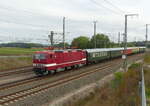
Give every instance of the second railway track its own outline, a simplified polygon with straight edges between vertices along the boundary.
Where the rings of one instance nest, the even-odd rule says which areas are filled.
[[[55,77],[59,76],[58,74],[62,74],[68,73],[68,71],[62,71],[64,72],[60,72],[57,74],[56,75],[51,75],[40,77],[33,76],[33,77],[21,80],[17,81],[4,84],[0,85],[0,91],[9,89],[13,88],[17,86],[19,86],[30,83],[37,82],[43,80],[49,79],[51,77]],[[101,64],[98,66],[96,67],[102,67],[109,64],[113,63],[115,61],[112,62]],[[82,68],[70,70],[72,71],[76,70],[77,71],[84,69],[85,67],[82,67]],[[86,67],[89,68],[88,71],[89,70],[91,69],[92,70],[93,68],[94,67],[90,68],[92,66]],[[115,60],[116,62],[120,60]]]
[[[13,71],[0,72],[0,77],[4,77],[12,75],[14,75],[18,74],[31,72],[32,68],[33,67],[25,67],[27,68],[23,68],[17,69]]]
[[[104,71],[110,69],[111,69],[111,67],[115,64],[111,64],[107,65],[103,67],[94,69],[94,70],[89,71],[80,73],[81,74],[75,75],[74,75],[67,77],[51,82],[52,81],[44,83],[30,88],[25,90],[23,90],[13,93],[3,96],[0,97],[0,105],[6,105],[10,103],[14,103],[14,102],[31,95],[35,95],[36,94],[41,93],[49,89],[50,88],[54,87],[59,86],[62,84],[64,84],[74,80],[76,80],[89,75],[99,71]]]

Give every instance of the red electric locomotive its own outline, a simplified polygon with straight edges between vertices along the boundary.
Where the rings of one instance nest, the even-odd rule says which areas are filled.
[[[41,75],[45,75],[50,73],[55,72],[59,69],[64,69],[70,67],[76,67],[80,65],[86,64],[86,51],[82,50],[54,50],[52,51],[39,51],[34,54],[33,59],[33,67],[34,67],[33,69],[36,74],[40,76]]]

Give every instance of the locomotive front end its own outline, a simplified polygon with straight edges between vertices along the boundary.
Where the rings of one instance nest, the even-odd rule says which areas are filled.
[[[46,75],[50,72],[47,70],[47,66],[46,65],[48,64],[49,60],[48,61],[49,57],[48,59],[49,54],[46,52],[41,52],[43,51],[39,52],[36,52],[33,56],[33,70],[36,74],[36,75],[40,76],[42,75]]]

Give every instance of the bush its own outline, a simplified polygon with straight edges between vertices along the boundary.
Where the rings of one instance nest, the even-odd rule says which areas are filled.
[[[112,82],[112,86],[113,88],[117,88],[122,81],[123,75],[123,73],[121,72],[117,72],[114,74],[115,78]]]
[[[150,55],[148,54],[147,53],[144,57],[144,62],[148,64],[150,64]]]

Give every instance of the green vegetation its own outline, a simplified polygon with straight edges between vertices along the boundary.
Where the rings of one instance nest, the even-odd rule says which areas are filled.
[[[43,50],[42,48],[32,48],[34,49],[28,48],[29,49],[25,48],[16,48],[4,47],[6,48],[3,47],[1,48],[0,49],[0,55],[30,55],[34,52],[36,51]]]
[[[99,48],[108,48],[123,47],[124,45],[124,43],[120,43],[120,44],[114,42],[109,39],[108,35],[104,34],[99,34],[99,32],[96,36],[92,36],[92,38],[89,38],[85,36],[79,36],[81,37],[74,38],[71,44],[72,47],[80,48],[81,49],[94,48],[95,46],[95,39],[96,41],[96,47]],[[129,42],[127,43],[128,47],[139,46],[144,46],[145,43],[143,42]]]
[[[31,66],[32,64],[32,57],[18,57],[14,58],[1,58],[0,65],[0,71],[12,69],[17,68],[28,66]]]
[[[30,48],[34,47],[39,48],[44,47],[44,45],[36,43],[21,43],[13,42],[11,43],[4,43],[0,44],[0,47],[13,47],[26,48]]]
[[[146,90],[146,97],[149,98],[150,98],[150,87],[147,87]]]
[[[144,61],[146,64],[150,64],[150,54],[148,53],[146,53],[144,57]]]
[[[139,89],[140,71],[140,64],[134,64],[130,66],[128,72],[122,73],[124,72],[119,72],[115,73],[115,77],[113,81],[112,80],[109,84],[105,84],[102,88],[96,90],[94,94],[92,94],[84,100],[80,101],[74,105],[72,106],[140,106],[140,98]]]
[[[145,82],[146,96],[147,101],[147,105],[150,106],[150,66],[149,68],[150,60],[150,53],[148,53],[150,52],[146,53],[144,59],[145,65],[144,70]]]
[[[150,68],[147,68],[144,70],[145,82],[146,95],[149,106],[150,104],[150,76],[149,78],[150,74]]]
[[[123,76],[123,72],[117,72],[114,74],[115,78],[116,79],[112,80],[112,86],[113,88],[117,88],[120,83],[122,82]]]
[[[74,38],[72,42],[72,46],[75,47],[82,49],[84,49],[89,48],[89,44],[90,42],[89,38],[84,36],[79,36],[81,37]]]
[[[72,47],[76,47],[82,49],[90,48],[94,48],[95,44],[95,40],[96,38],[96,47],[99,48],[105,48],[110,46],[110,41],[107,35],[101,34],[97,34],[96,37],[93,36],[91,39],[85,36],[81,36],[73,39],[72,44],[71,43]]]
[[[107,35],[103,34],[97,34],[95,38],[94,36],[91,38],[90,44],[90,48],[93,48],[95,43],[95,39],[96,39],[96,47],[99,48],[106,48],[111,47],[110,43],[111,44],[110,40]]]

